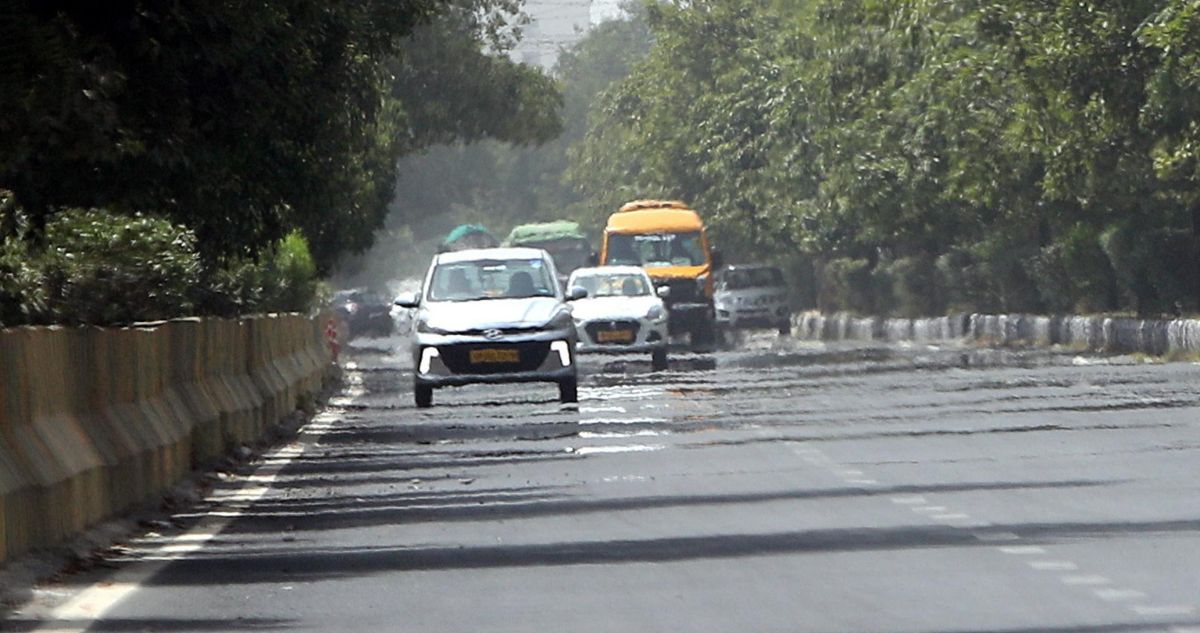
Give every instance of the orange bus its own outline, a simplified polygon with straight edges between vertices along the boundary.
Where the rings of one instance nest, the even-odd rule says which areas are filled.
[[[643,267],[653,279],[669,310],[669,330],[672,334],[688,332],[693,346],[706,346],[714,343],[715,327],[713,272],[721,267],[720,254],[711,248],[702,219],[696,211],[679,201],[637,200],[626,204],[610,216],[604,232],[600,263],[606,265],[634,265]]]

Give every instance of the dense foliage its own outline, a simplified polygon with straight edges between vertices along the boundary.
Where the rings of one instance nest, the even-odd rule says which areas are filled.
[[[458,142],[448,143],[449,137],[439,138],[440,144],[401,159],[392,212],[371,253],[347,259],[337,273],[346,284],[381,287],[398,277],[420,277],[443,236],[459,223],[485,223],[496,235],[505,236],[514,224],[581,216],[594,223],[596,219],[579,193],[565,177],[569,148],[583,139],[587,131],[587,113],[601,91],[630,72],[632,65],[646,54],[652,41],[641,4],[628,5],[628,19],[608,21],[595,26],[581,41],[561,53],[553,73],[561,98],[561,132],[538,146],[529,146],[513,135],[459,134]],[[528,125],[529,130],[544,131],[546,126]],[[533,140],[545,140],[546,135],[539,135]],[[533,72],[527,66],[521,72]]]
[[[166,3],[143,0],[83,3],[60,0],[14,0],[0,12],[0,323],[51,322],[115,323],[189,313],[230,314],[299,305],[315,293],[314,281],[347,255],[370,247],[394,197],[398,158],[441,142],[492,138],[518,144],[544,142],[558,135],[561,99],[554,81],[539,71],[513,63],[505,54],[521,30],[520,0],[390,0]],[[407,218],[418,223],[431,209],[416,209]]]
[[[98,208],[162,216],[193,231],[205,259],[251,256],[298,227],[308,237],[318,268],[328,270],[344,252],[364,249],[382,223],[393,192],[397,157],[444,138],[499,136],[507,140],[542,141],[556,132],[558,97],[549,79],[511,63],[502,54],[518,27],[515,0],[386,0],[263,2],[157,2],[142,0],[84,3],[61,0],[15,0],[0,12],[0,188],[12,191],[27,214],[35,241],[55,214],[66,208]],[[0,222],[0,236],[11,237],[18,230],[10,217]]]
[[[913,314],[958,309],[1022,311],[1134,311],[1145,314],[1200,309],[1200,69],[1200,10],[1189,0],[1143,0],[1115,3],[1072,0],[810,0],[804,1],[683,0],[649,5],[648,19],[655,43],[649,54],[593,108],[587,137],[574,153],[570,173],[594,219],[633,197],[663,196],[687,199],[708,216],[732,259],[768,256],[791,265],[810,300],[823,308]]]
[[[252,313],[309,311],[318,295],[317,271],[305,238],[296,231],[262,251],[259,257],[241,259],[215,268],[203,263],[193,231],[163,219],[146,216],[121,216],[95,209],[69,209],[55,214],[45,226],[47,249],[34,248],[22,234],[30,228],[26,216],[19,214],[17,235],[0,241],[0,327],[24,324],[90,324],[111,325],[167,319],[198,314],[229,316]]]

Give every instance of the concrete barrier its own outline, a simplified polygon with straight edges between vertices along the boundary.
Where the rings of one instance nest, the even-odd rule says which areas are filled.
[[[0,330],[0,564],[32,549],[56,544],[105,519],[156,498],[197,467],[243,443],[253,441],[295,409],[300,399],[317,391],[329,361],[318,321],[297,315],[274,315],[243,319],[187,319],[122,328],[24,327]]]
[[[1003,346],[1040,346],[1059,345],[1082,349],[1115,353],[1141,353],[1158,356],[1175,353],[1200,354],[1200,320],[1156,320],[1087,316],[1048,316],[1021,314],[961,314],[942,317],[911,319],[870,317],[862,318],[842,313],[827,315],[809,312],[794,315],[793,335],[799,339],[830,341],[856,340],[936,342],[941,341],[973,341],[981,344]]]

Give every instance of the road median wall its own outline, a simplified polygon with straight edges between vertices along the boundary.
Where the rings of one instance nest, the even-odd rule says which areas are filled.
[[[862,317],[842,313],[836,314],[803,313],[794,316],[793,330],[796,337],[811,340],[861,340],[930,342],[941,341],[973,341],[985,344],[1003,346],[1060,345],[1113,353],[1141,353],[1159,356],[1175,353],[1200,354],[1200,320],[1185,319],[1161,320],[1095,316],[1045,316],[1021,314],[958,314],[941,317],[911,319]]]
[[[0,565],[23,553],[60,542],[104,520],[157,498],[191,471],[243,443],[253,441],[297,408],[301,398],[318,392],[329,361],[317,321],[300,315],[272,315],[245,319],[196,318],[119,328],[71,327],[22,327],[0,330]]]

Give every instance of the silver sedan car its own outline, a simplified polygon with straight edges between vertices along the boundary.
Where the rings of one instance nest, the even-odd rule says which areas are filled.
[[[416,309],[411,347],[414,372],[414,399],[417,407],[431,407],[434,388],[478,383],[549,382],[558,384],[560,402],[577,402],[576,331],[568,301],[586,296],[586,292],[564,293],[558,282],[552,258],[543,250],[529,248],[498,248],[467,250],[440,254],[433,259],[420,292],[402,295],[395,300],[398,306]]]

